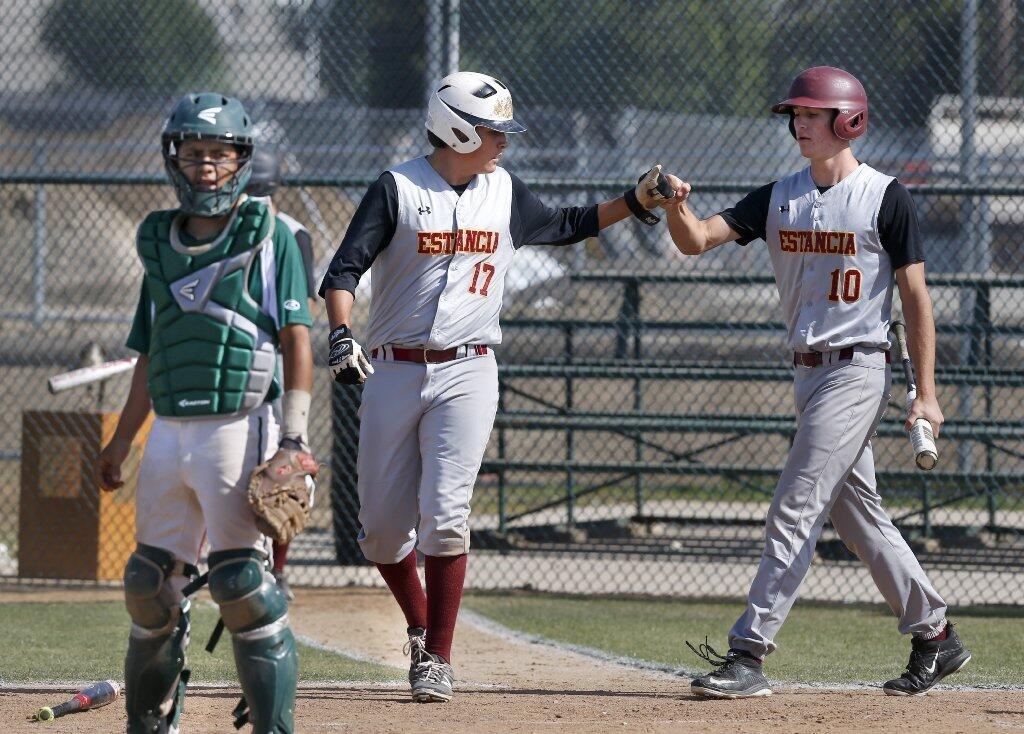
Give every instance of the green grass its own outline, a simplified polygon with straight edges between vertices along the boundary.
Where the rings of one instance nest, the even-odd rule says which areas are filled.
[[[774,490],[774,481],[765,482],[756,490],[756,478],[750,487],[725,480],[709,484],[695,485],[648,481],[644,490],[644,499],[649,502],[665,500],[674,501],[707,502],[724,505],[739,503],[761,503],[767,506]],[[562,483],[509,485],[506,489],[506,512],[512,514],[557,501],[564,502],[567,494],[566,486]],[[577,507],[595,507],[618,504],[630,504],[635,502],[634,479],[630,477],[617,484],[577,499]],[[920,508],[922,503],[920,487],[895,484],[889,484],[880,488],[886,507],[906,509]],[[498,493],[496,485],[482,484],[474,491],[473,512],[477,514],[496,514],[498,510]],[[1024,490],[1018,487],[1001,487],[995,494],[997,511],[1024,511]],[[954,510],[980,510],[988,508],[989,496],[979,491],[962,497],[947,507]],[[951,489],[933,489],[929,498],[932,505],[940,503],[960,494],[961,488]],[[580,493],[596,480],[582,476],[575,490]]]
[[[707,634],[711,645],[724,654],[728,629],[743,609],[742,603],[651,599],[587,598],[526,594],[507,596],[472,594],[463,605],[510,628],[551,639],[654,662],[693,669],[708,669],[707,665],[688,650],[683,641],[703,642]],[[898,634],[895,619],[886,608],[870,606],[843,606],[797,602],[776,641],[779,647],[766,661],[766,675],[778,681],[817,681],[836,683],[885,680],[902,672],[909,655],[909,639]],[[968,667],[948,682],[969,685],[1024,684],[1024,637],[1019,633],[1024,621],[1024,609],[962,609],[951,615],[974,657]]]
[[[3,652],[3,666],[0,670],[0,679],[6,682],[41,682],[71,680],[121,679],[130,621],[122,602],[63,603],[17,603],[0,604],[0,648]],[[188,658],[193,682],[207,683],[237,680],[229,635],[225,632],[213,655],[203,649],[217,620],[216,611],[208,605],[193,605],[191,641]],[[384,666],[357,661],[342,655],[310,647],[299,643],[300,680],[305,683],[342,680],[369,681],[393,680],[403,677],[403,672]]]

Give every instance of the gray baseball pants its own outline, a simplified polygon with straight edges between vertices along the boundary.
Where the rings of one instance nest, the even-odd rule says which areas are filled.
[[[870,440],[886,408],[891,390],[891,372],[882,351],[856,349],[852,360],[840,361],[837,352],[824,353],[824,364],[816,367],[797,367],[794,386],[798,428],[766,518],[765,545],[758,570],[748,595],[747,608],[730,631],[729,646],[762,658],[776,649],[774,639],[796,599],[797,593],[812,560],[815,546],[827,517],[846,545],[869,567],[873,580],[899,621],[899,632],[929,638],[942,632],[947,605],[930,584],[915,556],[883,508],[877,489]]]

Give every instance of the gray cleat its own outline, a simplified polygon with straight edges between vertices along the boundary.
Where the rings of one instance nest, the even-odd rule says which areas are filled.
[[[411,627],[407,628],[408,640],[403,648],[403,654],[410,656],[409,679],[411,687],[415,680],[415,673],[417,666],[421,663],[426,661],[427,654],[425,648],[425,629],[417,627]]]
[[[452,666],[439,656],[425,651],[423,661],[415,665],[410,675],[413,700],[420,703],[447,702],[452,698],[453,692],[454,675]]]
[[[699,651],[688,642],[686,643],[700,658],[717,667],[712,672],[694,679],[691,684],[691,691],[699,696],[730,699],[748,697],[767,696],[772,694],[772,689],[762,672],[761,662],[743,651],[730,649],[724,658],[707,644],[700,645]]]

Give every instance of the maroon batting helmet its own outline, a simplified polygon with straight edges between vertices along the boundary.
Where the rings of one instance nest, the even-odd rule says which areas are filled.
[[[827,66],[819,66],[806,69],[793,79],[786,99],[774,105],[771,109],[774,113],[791,115],[794,106],[835,110],[833,121],[833,131],[840,139],[853,140],[866,132],[868,120],[868,105],[867,96],[863,86],[853,75],[839,68]],[[791,118],[790,130],[794,131]]]

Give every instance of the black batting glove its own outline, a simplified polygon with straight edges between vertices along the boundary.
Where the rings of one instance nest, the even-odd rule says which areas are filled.
[[[329,350],[328,364],[336,383],[351,385],[362,384],[374,371],[370,362],[359,343],[354,339],[348,326],[342,325],[331,331],[329,335]]]

